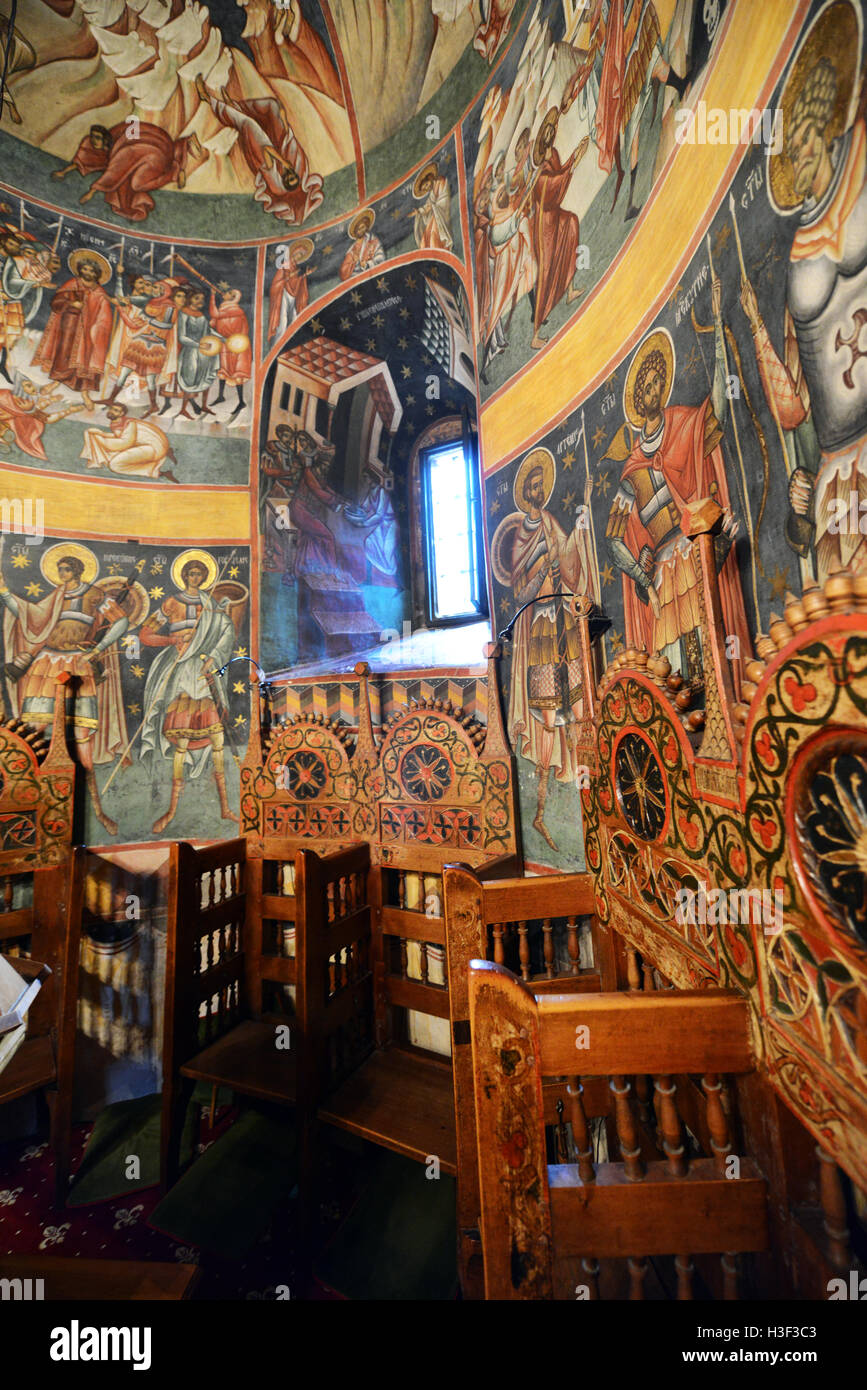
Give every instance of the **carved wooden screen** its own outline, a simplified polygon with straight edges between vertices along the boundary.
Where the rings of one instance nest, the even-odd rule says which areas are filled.
[[[593,730],[583,753],[591,768],[591,786],[582,793],[587,864],[594,877],[597,916],[679,989],[714,984],[736,988],[747,998],[760,1044],[760,1073],[819,1144],[826,1251],[836,1249],[838,1266],[846,1245],[827,1233],[846,1225],[836,1160],[858,1187],[867,1187],[867,846],[867,599],[861,579],[841,572],[793,599],[742,661],[740,701],[732,690],[709,531],[694,536],[703,575],[704,708],[693,708],[693,696],[662,656],[630,649],[616,658],[591,696]],[[792,1123],[780,1116],[779,1135]]]

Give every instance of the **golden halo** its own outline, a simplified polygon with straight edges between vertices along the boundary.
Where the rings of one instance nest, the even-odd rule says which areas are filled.
[[[671,395],[675,366],[675,351],[673,341],[667,329],[660,328],[650,332],[639,345],[634,355],[627,374],[623,392],[623,408],[626,418],[635,429],[641,430],[644,420],[635,409],[633,401],[634,386],[639,371],[646,357],[653,351],[660,351],[665,359],[666,371],[666,381],[661,404],[662,409],[666,406]]]
[[[358,239],[366,233],[370,231],[374,224],[376,215],[373,209],[368,207],[361,210],[356,214],[350,222],[348,230],[349,236],[353,239]],[[362,230],[361,226],[362,222],[367,223]]]
[[[204,590],[210,589],[217,577],[217,563],[213,556],[203,549],[193,548],[181,552],[176,558],[171,567],[171,575],[172,581],[178,590],[185,590],[185,584],[181,576],[181,571],[188,562],[195,560],[199,562],[206,571],[206,578],[201,587]]]
[[[140,582],[134,581],[123,602],[124,611],[128,612],[129,628],[133,629],[141,624],[148,615],[150,607],[150,601],[146,591]],[[123,587],[127,580],[121,575],[102,577],[95,582],[95,587],[99,588],[114,598],[117,591]]]
[[[413,184],[412,193],[414,198],[419,199],[424,196],[424,190],[423,185],[430,178],[436,179],[438,175],[437,165],[434,161],[430,161],[419,172]]]
[[[512,580],[510,554],[514,532],[523,522],[523,513],[519,511],[508,514],[498,525],[491,542],[491,569],[494,576],[501,585],[508,589],[512,589]]]
[[[289,244],[290,260],[297,266],[304,264],[310,257],[314,250],[314,243],[312,238],[304,236],[296,239]]]
[[[559,107],[553,106],[547,112],[536,136],[533,149],[533,159],[536,166],[541,165],[545,157],[545,152],[542,147],[542,141],[546,131],[551,128],[556,129],[559,119]]]
[[[83,247],[76,249],[70,253],[67,263],[69,268],[73,275],[78,275],[78,268],[83,261],[89,260],[97,264],[100,269],[99,285],[103,285],[109,280],[112,274],[112,268],[107,259],[98,252]]]
[[[62,582],[59,576],[57,567],[60,559],[68,555],[80,560],[84,567],[81,577],[81,583],[91,584],[99,573],[99,562],[91,549],[78,542],[68,541],[55,544],[43,553],[40,560],[40,567],[43,577],[53,586],[58,586]]]
[[[552,494],[556,477],[556,466],[552,453],[546,447],[536,447],[525,457],[516,474],[513,485],[513,499],[516,506],[524,513],[528,512],[529,506],[523,495],[524,482],[529,473],[538,467],[543,471],[545,490],[545,496],[542,506],[546,506]]]
[[[821,59],[829,60],[837,75],[837,92],[834,107],[824,133],[826,146],[852,125],[857,94],[857,74],[862,42],[862,20],[859,10],[848,0],[829,0],[824,9],[820,10],[801,42],[789,69],[779,103],[782,114],[783,152],[773,153],[770,143],[767,154],[767,183],[769,200],[776,211],[782,215],[792,214],[804,204],[794,190],[791,164],[785,152],[786,142],[792,130],[792,111],[809,74]]]
[[[245,334],[241,333],[237,333],[229,336],[226,340],[226,347],[229,352],[235,354],[239,354],[245,352],[250,346],[250,338]]]

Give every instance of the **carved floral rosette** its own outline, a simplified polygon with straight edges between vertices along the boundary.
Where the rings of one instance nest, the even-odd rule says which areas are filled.
[[[460,720],[443,711],[420,708],[408,710],[389,725],[380,750],[379,830],[382,847],[415,842],[438,849],[455,849],[463,858],[509,852],[515,849],[515,823],[511,768],[508,756],[487,758],[480,754]]]
[[[26,741],[10,728],[0,725],[0,872],[34,867],[45,868],[60,863],[67,857],[72,836],[73,784],[73,768],[41,767],[34,751]]]
[[[839,1160],[851,1171],[867,1172],[863,1138],[867,1130],[867,857],[867,638],[862,617],[829,617],[809,628],[769,666],[753,704],[746,746],[745,817],[754,882],[782,905],[782,930],[772,922],[760,935],[759,960],[763,1008],[768,1024],[769,1065],[793,1108],[828,1148],[849,1154]],[[856,1123],[862,1136],[860,1157],[849,1126]]]
[[[302,716],[279,729],[262,762],[257,766],[246,763],[241,773],[241,826],[243,831],[267,838],[294,838],[345,843],[353,838],[353,800],[354,782],[347,743],[347,733],[341,728],[320,723]]]
[[[600,704],[598,735],[598,774],[592,790],[584,793],[586,863],[595,877],[599,914],[679,987],[694,988],[710,982],[737,987],[751,996],[757,984],[752,925],[729,922],[727,912],[706,914],[684,910],[684,888],[697,895],[703,886],[737,890],[748,876],[749,864],[738,807],[721,796],[711,801],[695,784],[695,757],[687,736],[668,699],[647,679],[631,671],[611,683]],[[647,818],[639,803],[647,797]]]

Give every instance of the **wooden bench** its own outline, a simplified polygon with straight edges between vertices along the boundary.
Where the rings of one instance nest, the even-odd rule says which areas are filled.
[[[754,1071],[748,1003],[734,991],[711,989],[678,993],[537,994],[500,965],[476,960],[470,967],[469,995],[478,1143],[485,1295],[490,1299],[597,1298],[627,1270],[629,1298],[643,1299],[649,1258],[674,1255],[678,1298],[694,1297],[692,1256],[713,1251],[722,1255],[724,1297],[738,1297],[737,1253],[767,1248],[766,1182],[750,1159],[735,1153],[728,1118],[720,1102],[719,1076]],[[678,1073],[702,1074],[714,1147],[712,1157],[691,1158],[687,1154],[671,1076]],[[590,1148],[582,1082],[597,1077],[610,1078],[621,1160],[595,1164]],[[569,1076],[570,1119],[577,1152],[575,1163],[550,1163],[542,1079]],[[645,1160],[628,1077],[639,1073],[654,1075],[658,1123],[665,1158]]]
[[[32,1294],[35,1281],[42,1281],[38,1286],[45,1302],[114,1301],[175,1301],[189,1298],[199,1276],[198,1267],[192,1264],[60,1257],[40,1254],[31,1256],[0,1256],[0,1279],[22,1282],[21,1292],[12,1285],[9,1293],[22,1298],[27,1281],[31,1281],[29,1288]]]

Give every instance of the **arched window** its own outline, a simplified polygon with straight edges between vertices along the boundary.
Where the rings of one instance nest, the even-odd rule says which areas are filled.
[[[484,537],[481,512],[480,485],[474,435],[467,445],[459,416],[437,421],[417,439],[411,462],[411,504],[414,519],[412,553],[414,619],[417,626],[439,627],[471,623],[488,616]]]

